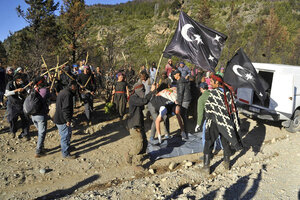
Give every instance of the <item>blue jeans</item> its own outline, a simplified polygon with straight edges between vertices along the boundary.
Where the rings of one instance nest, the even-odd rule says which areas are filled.
[[[38,139],[37,143],[36,152],[38,154],[40,154],[44,146],[44,142],[46,134],[47,128],[47,120],[45,115],[33,115],[32,118],[32,120],[35,126],[38,130]]]
[[[63,157],[65,157],[69,155],[70,142],[71,138],[72,132],[71,126],[67,126],[66,124],[60,124],[62,125],[56,124],[57,127],[59,131],[59,133],[61,137],[61,148]]]

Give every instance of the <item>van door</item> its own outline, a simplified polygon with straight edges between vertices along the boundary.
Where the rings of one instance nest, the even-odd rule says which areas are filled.
[[[285,74],[281,72],[278,72],[274,73],[273,81],[271,91],[271,95],[270,93],[271,99],[269,109],[274,109],[285,117],[290,118],[293,113],[294,107],[294,79],[293,74]]]

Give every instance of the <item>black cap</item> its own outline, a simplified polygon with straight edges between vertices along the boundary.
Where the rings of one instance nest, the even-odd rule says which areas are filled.
[[[200,83],[199,87],[204,89],[207,90],[208,88],[208,84],[205,82],[201,82],[203,83]]]

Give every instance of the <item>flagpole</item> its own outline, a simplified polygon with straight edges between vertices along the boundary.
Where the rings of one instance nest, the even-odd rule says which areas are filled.
[[[160,65],[163,57],[163,53],[162,53],[159,60],[155,76],[154,82],[156,82],[158,72],[159,72]],[[165,45],[164,48],[163,52],[164,52],[169,42],[169,40],[172,34],[170,32],[170,35],[169,35]],[[173,30],[175,25],[177,21],[174,21],[173,25],[171,30]]]

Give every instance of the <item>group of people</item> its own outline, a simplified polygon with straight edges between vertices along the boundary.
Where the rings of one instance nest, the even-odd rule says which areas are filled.
[[[123,120],[126,113],[126,108],[129,108],[127,120],[127,125],[131,139],[129,152],[126,153],[127,161],[135,166],[141,166],[148,142],[159,143],[170,138],[170,131],[169,118],[175,114],[180,128],[180,135],[184,141],[188,139],[189,133],[202,131],[204,142],[204,171],[209,173],[210,162],[216,139],[220,140],[224,151],[224,162],[227,169],[229,169],[229,159],[233,148],[237,150],[242,148],[239,136],[239,120],[235,106],[232,88],[223,81],[222,77],[224,69],[216,73],[206,72],[197,67],[190,68],[182,61],[174,66],[170,58],[164,69],[159,74],[154,62],[148,70],[143,65],[139,72],[137,81],[135,81],[135,73],[131,66],[108,75],[114,79],[111,101],[115,103],[118,119]],[[31,114],[31,119],[38,130],[38,138],[35,157],[40,157],[45,154],[44,145],[45,136],[47,131],[48,106],[50,101],[55,101],[56,108],[52,118],[58,129],[61,139],[61,150],[64,158],[76,158],[71,153],[71,143],[73,110],[78,100],[85,107],[86,125],[92,125],[93,120],[93,101],[96,93],[100,93],[105,83],[104,75],[99,66],[95,70],[83,61],[77,65],[61,67],[55,75],[47,71],[41,76],[37,76],[31,83],[22,68],[13,69],[8,67],[4,76],[5,91],[1,86],[0,97],[4,95],[8,98],[7,105],[7,118],[9,122],[11,132],[14,138],[17,131],[17,121],[20,116],[23,131],[19,137],[29,138],[29,117],[23,110],[23,103],[28,94],[34,92],[39,98],[43,105],[38,112]],[[150,135],[150,140],[147,139],[144,126],[144,120],[147,115],[151,115],[152,121]],[[195,130],[191,130],[189,115],[192,115],[197,122]],[[161,120],[164,124],[164,139],[161,135]],[[128,83],[134,81],[132,88]],[[2,100],[0,106],[4,106]]]
[[[98,88],[102,88],[102,73],[99,67],[92,71],[93,68],[84,64],[84,62],[80,62],[80,65],[74,64],[72,67],[64,65],[58,69],[57,73],[53,73],[47,69],[41,74],[37,74],[33,77],[29,77],[22,67],[19,67],[15,70],[11,67],[4,68],[1,63],[0,69],[1,83],[1,107],[6,109],[6,117],[9,123],[12,137],[15,137],[18,129],[18,118],[21,121],[22,131],[18,138],[23,138],[30,139],[29,129],[31,120],[38,130],[38,138],[35,157],[42,157],[45,153],[44,144],[47,128],[48,112],[57,127],[61,136],[61,145],[63,158],[74,158],[70,153],[71,127],[73,115],[73,110],[76,105],[76,100],[81,102],[85,109],[86,124],[92,125],[93,98]],[[53,116],[49,111],[49,106],[51,102],[55,102]],[[31,104],[37,107],[32,111],[28,111],[27,104]],[[4,95],[7,99],[4,103],[3,99]],[[26,98],[32,98],[26,102]]]
[[[132,145],[127,156],[127,161],[137,166],[141,166],[143,158],[145,155],[148,142],[155,143],[158,139],[158,143],[162,143],[160,122],[164,121],[164,130],[165,134],[164,139],[168,140],[170,136],[169,123],[169,117],[175,115],[180,128],[180,135],[184,141],[189,138],[189,133],[194,132],[202,132],[204,143],[203,170],[206,173],[210,173],[210,161],[213,155],[213,150],[217,140],[219,140],[224,151],[224,165],[226,169],[230,169],[230,157],[232,153],[232,149],[237,150],[242,149],[242,144],[239,135],[240,128],[239,121],[234,99],[234,91],[232,87],[224,82],[222,77],[224,70],[222,67],[217,73],[205,72],[199,68],[195,67],[191,69],[182,62],[174,66],[170,58],[162,73],[159,80],[155,80],[150,85],[144,68],[140,72],[140,78],[133,88],[133,93],[129,99],[129,108],[128,127],[130,132],[131,142]],[[148,141],[144,128],[144,115],[149,111],[153,120],[150,133],[150,138]],[[188,126],[189,121],[189,115],[193,115],[193,110],[196,110],[196,115],[197,123],[194,131],[191,130],[191,126]],[[157,140],[154,138],[157,134]]]

